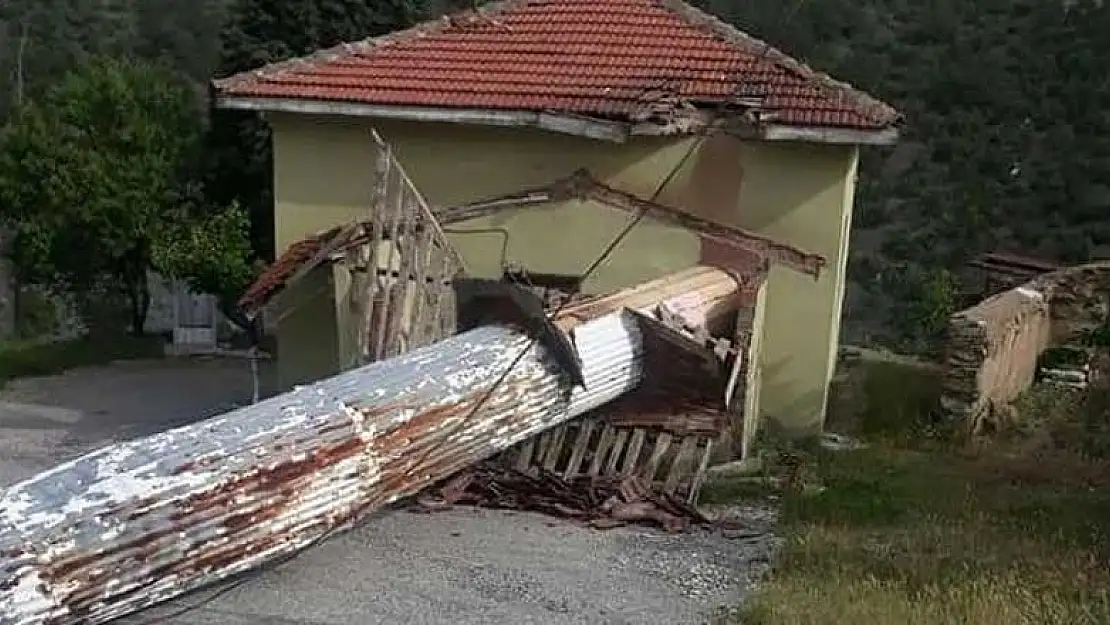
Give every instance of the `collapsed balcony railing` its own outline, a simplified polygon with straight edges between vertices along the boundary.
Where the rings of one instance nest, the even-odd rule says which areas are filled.
[[[641,383],[644,346],[639,321],[628,309],[647,310],[676,301],[688,318],[704,324],[735,311],[745,289],[742,281],[719,269],[697,267],[611,296],[569,308],[561,315],[581,358],[585,387],[573,387],[545,349],[517,330],[503,326],[482,327],[195,424],[98,450],[12,487],[0,494],[0,623],[18,625],[101,623],[228,577],[303,548],[378,509],[530,437],[617,398]],[[504,375],[525,348],[530,352]]]

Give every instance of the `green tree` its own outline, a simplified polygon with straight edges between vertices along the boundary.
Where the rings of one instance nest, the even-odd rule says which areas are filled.
[[[204,122],[196,91],[176,74],[160,66],[100,58],[71,73],[41,100],[23,106],[0,134],[0,201],[14,230],[13,258],[23,279],[58,286],[83,297],[102,286],[123,294],[129,303],[129,320],[133,332],[141,333],[150,302],[147,277],[157,242],[166,239],[166,231],[179,217],[182,190],[195,158]]]
[[[6,112],[17,106],[22,98],[36,98],[42,95],[68,72],[98,56],[122,56],[131,53],[139,36],[135,10],[138,0],[12,0],[0,6],[0,43],[0,66],[9,78],[9,87],[0,103],[0,111]]]
[[[847,319],[848,333],[878,335],[898,346],[918,344],[924,327],[934,325],[948,281],[976,254],[1000,249],[1074,263],[1110,253],[1110,227],[1105,216],[1110,208],[1110,115],[1110,76],[1103,69],[1110,60],[1110,3],[1088,0],[1061,3],[1030,0],[1004,0],[911,2],[907,0],[837,0],[773,2],[769,0],[695,0],[734,24],[816,67],[894,104],[907,117],[899,147],[862,151],[855,226],[868,249],[853,258],[855,277],[881,273],[890,279],[859,281],[851,286],[856,304]]]
[[[237,301],[257,275],[249,238],[249,218],[245,210],[235,204],[219,210],[205,211],[197,202],[181,207],[181,213],[164,228],[153,249],[153,265],[164,275],[183,279],[194,292],[216,295],[221,310],[228,318],[245,329],[251,325],[237,311]]]
[[[224,76],[254,68],[272,62],[309,54],[322,48],[379,35],[410,25],[422,16],[427,5],[419,0],[391,0],[376,2],[361,0],[288,0],[281,2],[266,0],[239,0],[233,4],[222,34],[222,47],[218,75]],[[273,255],[272,155],[269,130],[256,114],[237,111],[216,110],[213,115],[207,146],[210,160],[206,182],[209,204],[220,206],[237,202],[247,210],[251,218],[251,236],[255,249],[267,258]]]

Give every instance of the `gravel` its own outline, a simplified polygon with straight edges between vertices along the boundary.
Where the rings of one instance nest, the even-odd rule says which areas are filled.
[[[649,529],[627,528],[599,531],[536,514],[461,508],[426,515],[397,509],[378,514],[349,532],[339,534],[293,559],[224,587],[198,592],[119,621],[131,625],[155,622],[171,625],[325,625],[387,623],[470,624],[705,623],[723,607],[737,605],[766,570],[778,542],[773,535],[775,510],[757,506],[734,506],[716,512],[747,521],[741,531],[698,530],[675,536]],[[245,363],[238,360],[176,360],[156,363],[130,363],[82,370],[56,377],[18,380],[0,393],[0,484],[8,484],[110,441],[148,434],[226,409],[249,398],[251,383]]]

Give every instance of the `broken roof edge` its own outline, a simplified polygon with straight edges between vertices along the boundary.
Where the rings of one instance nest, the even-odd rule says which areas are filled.
[[[371,220],[356,220],[324,230],[292,243],[251,284],[237,302],[238,309],[251,320],[271,305],[288,289],[317,268],[341,260],[346,253],[371,241],[368,232]],[[420,233],[423,228],[418,225],[413,227],[413,234]],[[449,248],[448,253],[457,258],[457,253]],[[433,243],[437,247],[444,248]]]
[[[711,120],[684,116],[673,124],[631,123],[564,112],[515,109],[489,109],[400,105],[382,105],[353,102],[248,96],[233,96],[216,94],[212,96],[218,108],[266,113],[278,113],[440,123],[452,123],[480,126],[534,128],[539,130],[622,144],[636,136],[671,136],[688,135],[705,131]],[[730,128],[729,132],[741,138],[772,142],[789,141],[838,145],[893,145],[899,140],[899,128],[862,129],[821,126],[801,126],[763,122]]]
[[[529,188],[463,205],[436,210],[436,216],[443,224],[451,224],[508,210],[575,199],[580,200],[589,199],[610,207],[629,212],[645,211],[646,215],[668,224],[694,232],[700,236],[736,249],[764,254],[770,260],[778,262],[816,278],[826,263],[825,258],[771,238],[737,227],[716,223],[664,204],[641,198],[633,194],[610,187],[597,179],[585,168],[580,168],[568,176],[543,186]]]
[[[361,228],[361,222],[356,222],[326,229],[297,241],[288,246],[251,284],[237,301],[237,306],[248,319],[253,319],[273,302],[283,291],[303,278],[314,269],[328,262],[330,255],[352,239],[356,228]]]
[[[896,144],[900,137],[900,128],[892,127],[874,130],[828,127],[816,127],[767,123],[730,128],[727,132],[741,139],[750,139],[773,142],[790,141],[833,145],[856,146],[888,146]]]
[[[828,92],[843,98],[873,115],[875,121],[887,127],[894,127],[902,121],[903,115],[890,105],[846,82],[835,79],[826,73],[818,71],[770,44],[749,34],[711,14],[681,0],[656,0],[663,6],[680,15],[690,23],[704,28],[733,44],[767,60],[771,61],[805,79]]]

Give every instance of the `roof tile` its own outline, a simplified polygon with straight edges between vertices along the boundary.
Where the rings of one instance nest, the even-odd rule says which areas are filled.
[[[290,98],[386,105],[555,111],[620,119],[634,118],[638,111],[664,96],[707,106],[734,97],[762,99],[761,110],[773,113],[779,123],[869,130],[886,128],[897,122],[898,114],[891,107],[809,68],[766,45],[677,0],[508,0],[489,9],[448,17],[380,38],[339,46],[308,58],[279,63],[215,82],[218,93],[226,97]]]

